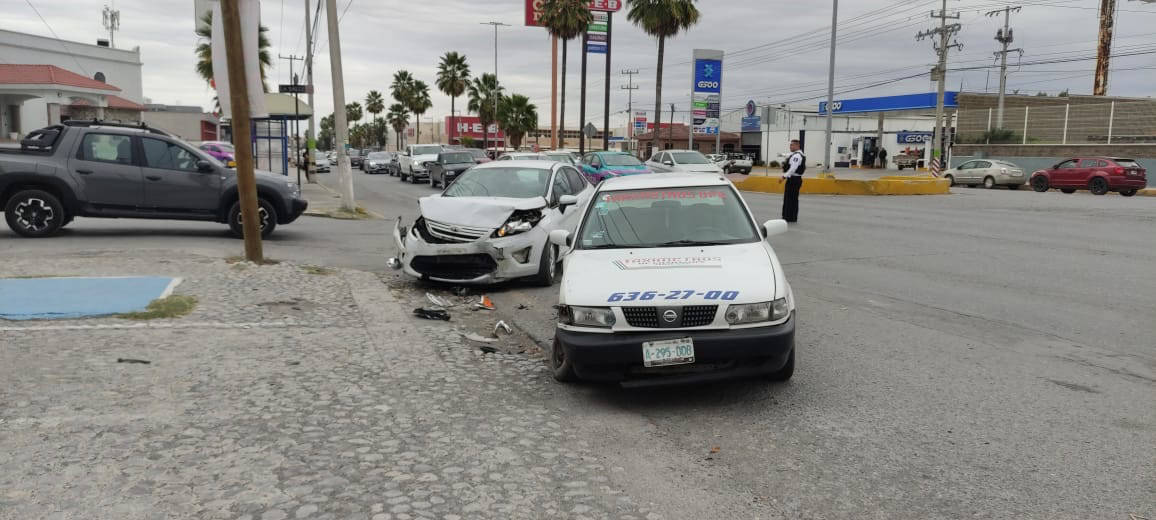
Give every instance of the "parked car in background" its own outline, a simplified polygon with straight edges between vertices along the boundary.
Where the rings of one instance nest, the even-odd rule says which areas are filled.
[[[447,187],[463,172],[476,165],[472,155],[463,150],[442,151],[435,162],[429,164],[429,179],[431,187]]]
[[[725,173],[740,173],[748,176],[753,168],[753,161],[749,155],[741,153],[730,153],[725,155],[726,159],[722,168]]]
[[[496,159],[498,161],[521,160],[555,160],[543,154],[535,152],[511,152],[503,154]]]
[[[351,168],[360,168],[363,161],[363,157],[360,150],[352,148],[347,151],[350,161]]]
[[[549,160],[553,160],[567,164],[576,166],[579,164],[570,153],[566,152],[545,151],[540,153],[546,156]]]
[[[956,167],[945,172],[944,177],[951,185],[964,184],[970,187],[975,187],[981,184],[986,188],[990,189],[1002,184],[1010,189],[1018,189],[1025,183],[1026,179],[1023,170],[1018,166],[1010,162],[987,159],[975,159],[963,163]]]
[[[315,172],[320,173],[327,173],[331,171],[331,160],[326,153],[315,151],[313,163]]]
[[[582,173],[593,183],[597,184],[608,178],[648,173],[652,173],[652,170],[631,154],[623,152],[592,152],[585,155],[581,162]]]
[[[410,182],[415,184],[424,179],[428,179],[429,172],[428,167],[429,163],[436,161],[438,156],[443,150],[442,145],[408,145],[399,160],[399,179],[404,182],[408,179]]]
[[[389,152],[370,152],[363,162],[363,169],[367,174],[388,173],[390,162],[392,161],[394,154]]]
[[[575,167],[554,161],[497,161],[473,167],[464,173],[441,194],[424,197],[419,200],[421,216],[407,230],[399,219],[393,235],[399,256],[389,262],[391,266],[419,279],[456,283],[485,284],[520,278],[530,278],[542,285],[552,285],[557,278],[558,247],[548,243],[548,235],[552,230],[563,229],[573,232],[581,218],[582,209],[594,190]]]
[[[1131,196],[1147,186],[1146,169],[1133,159],[1110,157],[1080,157],[1062,161],[1049,169],[1039,170],[1031,174],[1030,183],[1035,192],[1043,192],[1055,187],[1066,193],[1073,193],[1077,190],[1086,189],[1097,195],[1103,195],[1111,191],[1119,192],[1122,196]]]
[[[563,382],[577,379],[613,381],[645,377],[655,382],[680,383],[757,375],[776,382],[791,379],[795,365],[795,297],[769,238],[788,230],[786,220],[756,221],[739,192],[727,179],[709,175],[669,174],[608,179],[600,184],[577,232],[562,230],[551,232],[549,240],[563,251],[564,264],[555,337],[547,357],[553,377]]]
[[[487,155],[485,151],[480,149],[474,148],[465,148],[465,150],[472,155],[474,159],[477,164],[485,164],[493,160]]]
[[[166,132],[138,125],[92,122],[69,122],[36,130],[22,141],[20,149],[0,151],[0,207],[10,228],[23,237],[46,237],[54,234],[77,217],[130,218],[210,221],[227,224],[234,235],[241,236],[242,230],[236,172],[205,152]],[[261,234],[267,237],[278,224],[290,224],[306,210],[307,202],[301,198],[298,185],[282,175],[259,171],[255,175]]]
[[[205,141],[200,144],[198,148],[230,167],[235,167],[235,150],[232,144],[224,141]]]
[[[668,172],[709,173],[722,174],[723,170],[700,153],[692,150],[662,150],[656,152],[645,164],[654,171],[659,173]]]

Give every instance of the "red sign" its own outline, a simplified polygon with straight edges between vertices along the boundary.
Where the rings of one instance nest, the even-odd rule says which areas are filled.
[[[480,119],[475,116],[459,116],[452,118],[448,116],[445,119],[446,135],[456,138],[466,137],[470,137],[480,141],[485,137],[486,133]],[[491,124],[488,133],[489,139],[501,139],[505,137],[496,124]]]
[[[542,12],[542,7],[546,0],[525,0],[525,26],[542,26],[539,22]],[[622,8],[623,0],[588,0],[588,7],[591,11],[616,12]]]

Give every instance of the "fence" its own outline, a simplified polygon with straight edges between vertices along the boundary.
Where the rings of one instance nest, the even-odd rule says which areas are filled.
[[[956,142],[963,144],[1132,144],[1140,143],[1156,144],[1156,101],[1117,101],[1106,103],[1076,103],[1005,107],[1002,129],[997,126],[997,109],[959,110]]]

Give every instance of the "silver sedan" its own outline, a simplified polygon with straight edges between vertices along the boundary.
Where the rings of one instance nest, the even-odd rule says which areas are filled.
[[[965,184],[972,188],[981,184],[986,188],[991,189],[998,185],[1004,185],[1011,189],[1016,189],[1025,184],[1026,178],[1023,169],[1013,163],[1002,161],[986,159],[978,159],[965,162],[957,167],[946,172],[944,176],[952,185]]]

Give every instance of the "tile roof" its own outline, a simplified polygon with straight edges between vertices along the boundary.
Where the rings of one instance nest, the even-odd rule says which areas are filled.
[[[117,87],[83,76],[53,65],[0,64],[0,84],[49,84],[110,91],[122,91]]]

